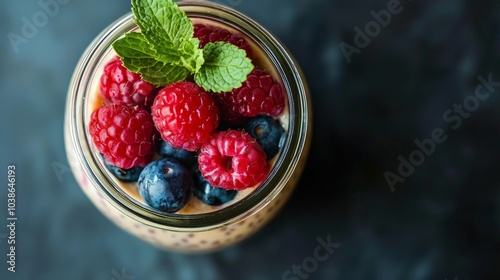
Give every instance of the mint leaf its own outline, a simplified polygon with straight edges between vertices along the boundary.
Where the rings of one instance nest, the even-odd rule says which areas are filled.
[[[155,64],[150,67],[141,69],[141,77],[146,81],[155,85],[164,86],[176,82],[185,80],[189,72],[183,67],[170,65],[159,61]]]
[[[139,33],[127,33],[125,37],[118,40],[114,42],[112,46],[117,54],[122,58],[127,58],[128,63],[124,66],[128,69],[133,72],[139,72],[141,68],[146,68],[156,63],[156,53],[150,46],[148,41],[144,38],[143,34]]]
[[[132,0],[132,10],[136,18],[135,20],[137,24],[141,29],[141,32],[145,34],[145,37],[157,47],[161,49],[165,48],[168,49],[172,45],[177,46],[181,43],[192,38],[194,33],[194,28],[192,23],[183,10],[180,10],[173,0]]]
[[[195,83],[209,91],[220,92],[230,91],[234,88],[240,87],[253,68],[251,60],[246,57],[246,52],[228,43],[220,42],[207,44],[204,49],[199,49],[199,39],[193,38],[194,32],[193,24],[184,11],[180,10],[173,0],[132,0],[132,10],[135,16],[135,21],[142,33],[130,33],[113,44],[113,48],[121,58],[125,67],[133,72],[140,73],[145,81],[158,85],[166,85],[173,82],[185,80],[189,74],[194,74]]]
[[[241,87],[243,82],[247,79],[248,74],[252,71],[254,67],[251,61],[246,55],[245,51],[229,43],[220,42],[206,44],[203,50],[204,58],[205,61],[200,70],[194,77],[197,84],[205,89],[205,90],[219,93],[222,92],[228,92],[235,88]]]
[[[190,56],[186,56],[181,58],[183,66],[187,68],[192,73],[198,73],[205,60],[204,59],[203,50],[199,48],[199,38],[192,38],[181,46],[184,52],[188,54],[193,54]]]
[[[132,0],[132,4],[136,22],[147,41],[152,45],[157,54],[157,59],[165,63],[183,67],[192,73],[198,72],[203,62],[203,56],[202,52],[199,48],[199,40],[192,38],[194,33],[194,27],[191,21],[187,16],[184,11],[180,10],[173,0]]]
[[[146,81],[158,85],[165,85],[174,82],[183,80],[188,76],[188,71],[183,67],[178,66],[165,63],[156,59],[157,55],[142,33],[127,33],[125,37],[113,43],[113,47],[116,53],[120,56],[124,66],[132,72],[141,73],[142,78]]]

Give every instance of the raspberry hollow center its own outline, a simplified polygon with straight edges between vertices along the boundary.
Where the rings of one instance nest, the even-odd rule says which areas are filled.
[[[229,156],[224,156],[222,159],[221,163],[223,168],[228,172],[232,172],[233,171],[233,167],[232,160],[233,162],[233,157]]]

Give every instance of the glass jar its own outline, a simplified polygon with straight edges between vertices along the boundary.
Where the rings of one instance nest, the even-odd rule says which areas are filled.
[[[281,80],[288,99],[288,116],[286,120],[287,136],[280,153],[269,176],[258,188],[242,199],[235,203],[215,211],[201,214],[167,214],[157,212],[139,203],[126,194],[106,170],[100,156],[91,143],[88,127],[90,95],[95,88],[97,75],[102,69],[112,51],[111,44],[126,33],[137,30],[131,13],[124,16],[105,29],[90,45],[84,53],[77,65],[68,92],[64,128],[67,157],[77,181],[85,193],[98,209],[121,228],[158,247],[170,250],[186,252],[203,252],[217,250],[239,242],[262,228],[283,206],[288,199],[296,184],[304,167],[308,152],[311,134],[311,108],[307,86],[303,76],[297,64],[282,44],[260,25],[243,14],[222,5],[203,1],[182,1],[177,4],[191,19],[208,21],[237,31],[249,39],[268,56]]]

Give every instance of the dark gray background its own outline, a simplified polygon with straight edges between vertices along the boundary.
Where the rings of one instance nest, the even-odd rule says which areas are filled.
[[[282,213],[265,229],[240,245],[210,255],[184,255],[160,251],[120,230],[100,214],[83,194],[70,173],[57,174],[52,166],[67,166],[63,144],[63,117],[67,87],[77,61],[92,39],[104,28],[130,9],[129,1],[70,0],[16,52],[8,38],[8,32],[22,34],[23,16],[30,20],[41,8],[36,1],[0,1],[1,69],[1,117],[0,212],[0,279],[137,279],[281,279],[284,272],[313,254],[318,237],[342,244],[307,279],[374,279],[389,280],[500,279],[500,261],[500,100],[497,90],[455,129],[442,118],[445,112],[474,93],[480,75],[500,81],[500,6],[498,1],[402,1],[403,10],[348,63],[339,48],[341,41],[353,45],[356,25],[362,28],[374,18],[369,11],[385,9],[389,1],[347,0],[265,0],[222,1],[256,19],[283,41],[299,61],[309,81],[315,114],[313,147],[305,173],[295,194]],[[405,158],[417,148],[413,140],[429,138],[435,128],[442,128],[448,137],[404,183],[397,183],[393,193],[383,176],[386,171],[397,172],[399,154]],[[5,228],[7,164],[17,164],[18,225],[17,273],[7,273]],[[114,271],[121,273],[123,268],[127,277],[114,277]]]

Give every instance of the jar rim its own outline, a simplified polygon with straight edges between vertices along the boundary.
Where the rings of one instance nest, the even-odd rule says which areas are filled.
[[[248,195],[237,202],[221,209],[210,212],[198,214],[172,214],[160,213],[138,203],[123,193],[114,181],[102,169],[102,163],[92,147],[85,121],[86,108],[85,103],[90,90],[90,81],[96,68],[109,51],[113,42],[136,27],[134,20],[134,15],[130,12],[120,18],[103,30],[86,49],[77,65],[68,91],[67,110],[69,110],[69,120],[70,138],[76,153],[79,163],[88,179],[101,195],[112,205],[126,215],[151,226],[174,229],[219,227],[243,219],[262,208],[280,193],[292,176],[306,147],[306,139],[310,131],[310,105],[307,86],[300,69],[284,46],[271,34],[263,27],[248,17],[233,9],[220,4],[203,1],[179,1],[178,5],[190,17],[198,16],[221,21],[247,33],[269,57],[280,75],[288,98],[289,115],[287,136],[279,156],[270,174],[264,182]]]

